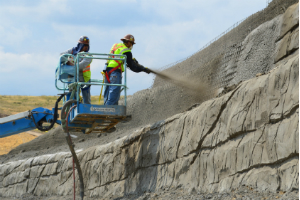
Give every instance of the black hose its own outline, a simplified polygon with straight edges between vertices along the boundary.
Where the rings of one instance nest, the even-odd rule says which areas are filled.
[[[71,134],[67,133],[66,139],[70,150],[75,163],[76,163],[76,166],[79,177],[80,183],[80,194],[82,200],[84,196],[84,186],[82,173],[78,158],[77,157],[75,150],[74,150],[70,135]]]
[[[31,112],[31,116],[34,123],[37,129],[41,131],[47,131],[53,128],[53,127],[57,120],[58,116],[58,104],[64,96],[66,94],[61,94],[61,95],[57,100],[55,104],[54,116],[52,121],[50,125],[46,127],[41,126],[36,123],[34,116],[34,112]]]
[[[61,112],[61,125],[64,131],[65,132],[67,133],[68,131],[66,129],[66,115],[69,110],[71,104],[76,103],[77,103],[77,101],[73,99],[72,100],[68,100],[63,106]]]
[[[75,103],[77,103],[77,101],[73,99],[72,100],[68,100],[63,106],[61,112],[61,119],[66,119],[66,116],[67,112],[65,111],[67,108],[68,107],[72,104]]]
[[[68,145],[72,155],[73,159],[76,164],[77,170],[79,176],[80,184],[80,195],[82,200],[83,200],[84,196],[84,185],[82,172],[79,161],[78,159],[72,143],[71,137],[68,130],[68,120],[70,112],[78,105],[73,105],[69,110],[66,116],[62,114],[62,115],[64,118],[66,122],[66,127],[64,130],[67,135],[66,138]],[[76,100],[68,100],[70,101],[66,102],[62,109],[62,113],[63,113],[67,106],[69,106],[65,104],[71,104],[77,102]]]

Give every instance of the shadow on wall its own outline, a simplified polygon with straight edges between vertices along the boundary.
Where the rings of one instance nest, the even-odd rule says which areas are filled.
[[[133,145],[129,145],[124,149],[127,156],[125,163],[125,176],[128,177],[125,182],[124,191],[125,194],[129,194],[142,195],[146,192],[153,192],[157,187],[157,178],[160,155],[159,145],[163,143],[160,140],[160,133],[164,132],[164,126],[157,127],[166,122],[160,121],[153,125],[149,128],[144,130],[140,137],[135,141]],[[137,152],[136,155],[133,153]]]

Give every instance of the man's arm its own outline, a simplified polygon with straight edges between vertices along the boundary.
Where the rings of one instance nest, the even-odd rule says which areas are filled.
[[[79,63],[79,70],[82,70],[88,66],[92,61],[92,59],[87,58],[83,58]],[[72,52],[72,48],[64,52],[60,53],[60,55],[67,54],[72,54],[73,50]],[[71,63],[67,63],[70,65],[71,65]],[[65,58],[66,60],[67,62],[67,58]]]
[[[146,72],[144,71],[146,70],[144,66],[136,64],[133,60],[132,55],[132,53],[131,52],[127,52],[123,54],[127,56],[127,60],[126,61],[129,68],[134,72],[138,73],[142,71]]]
[[[65,64],[72,65],[69,61],[68,63],[68,58],[65,56],[64,55],[61,59],[61,63]],[[61,53],[60,52],[60,56],[66,54],[72,54],[72,48],[68,50]]]
[[[72,48],[64,52],[60,53],[60,55],[67,54],[72,54]]]
[[[89,65],[90,65],[90,64],[92,61],[92,59],[88,58],[83,58],[79,63],[79,70],[83,70],[85,68]]]

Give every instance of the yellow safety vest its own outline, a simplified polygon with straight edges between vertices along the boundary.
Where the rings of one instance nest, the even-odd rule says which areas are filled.
[[[131,52],[131,50],[127,47],[126,46],[124,43],[117,43],[113,45],[110,51],[110,54],[123,54],[127,52]],[[106,67],[110,68],[114,68],[119,67],[123,70],[121,71],[124,72],[124,68],[123,63],[124,65],[123,61],[117,60],[109,60],[108,62],[108,66]],[[112,58],[124,58],[124,56],[112,56]]]
[[[92,61],[92,59],[90,63],[90,64],[83,69],[83,77],[85,82],[88,82],[90,80],[91,76],[90,65]],[[73,50],[72,53],[73,55]],[[91,56],[93,55],[88,55]]]
[[[85,82],[88,82],[91,78],[91,76],[90,65],[92,61],[91,61],[89,65],[83,69],[83,77]],[[93,55],[88,55],[91,56]]]
[[[83,70],[83,77],[85,82],[88,82],[89,81],[91,77],[90,64],[85,68]]]

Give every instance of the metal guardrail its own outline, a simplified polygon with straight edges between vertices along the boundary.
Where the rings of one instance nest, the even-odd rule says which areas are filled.
[[[126,55],[112,54],[91,53],[81,52],[74,56],[71,54],[67,54],[61,55],[59,61],[58,66],[59,74],[61,69],[62,58],[65,57],[71,56],[74,58],[75,66],[74,66],[76,71],[74,79],[72,82],[77,82],[77,90],[78,92],[81,85],[90,85],[107,86],[105,85],[112,86],[118,86],[123,87],[124,97],[124,104],[126,107],[127,101],[127,74],[126,59]],[[123,61],[124,71],[124,84],[116,84],[106,83],[102,80],[98,79],[91,79],[90,82],[80,82],[79,79],[79,62],[78,62],[80,58],[98,59],[103,60],[119,60]],[[63,82],[63,81],[59,79],[59,75],[57,75],[55,81],[55,85],[56,89],[64,91],[68,90],[68,86],[70,82]],[[62,82],[64,84],[62,88],[58,86],[58,81]],[[79,100],[79,94],[77,91],[76,97],[77,100]]]

